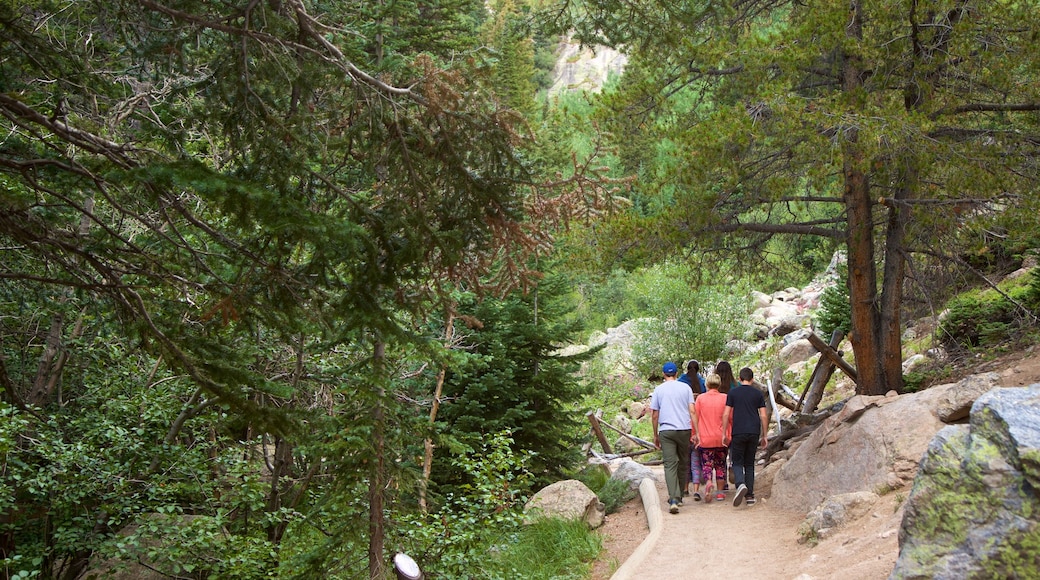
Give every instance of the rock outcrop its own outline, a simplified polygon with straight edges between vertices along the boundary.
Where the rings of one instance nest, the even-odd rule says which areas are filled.
[[[583,483],[577,480],[562,480],[554,483],[537,492],[527,503],[524,508],[525,516],[525,522],[530,522],[539,517],[559,517],[567,519],[575,519],[583,521],[592,529],[597,528],[603,524],[605,513],[605,506],[598,498],[596,494]]]
[[[593,47],[583,46],[572,38],[568,38],[559,45],[557,60],[553,73],[553,81],[549,91],[550,95],[563,91],[580,91],[599,92],[611,74],[621,75],[627,63],[627,55],[611,48],[600,46]]]
[[[842,409],[828,418],[778,467],[763,471],[773,478],[763,482],[769,489],[773,499],[789,510],[809,511],[831,496],[861,491],[882,492],[903,487],[914,479],[921,458],[935,434],[948,424],[962,421],[976,399],[1000,385],[1000,376],[994,372],[969,376],[956,383],[939,385],[918,393],[882,396],[856,396],[847,401]],[[811,490],[805,489],[804,480],[810,476],[814,483]]]
[[[928,447],[906,505],[899,535],[900,553],[891,579],[1036,578],[1040,565],[1040,383],[1028,387],[993,389],[979,397],[971,408],[969,424],[949,426],[941,430]]]

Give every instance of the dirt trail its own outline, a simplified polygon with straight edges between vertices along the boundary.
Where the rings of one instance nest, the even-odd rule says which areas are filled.
[[[884,580],[890,575],[898,555],[898,532],[909,487],[885,493],[871,512],[835,531],[815,544],[799,543],[798,528],[805,515],[788,511],[770,501],[768,493],[760,493],[756,506],[733,508],[730,495],[726,502],[705,504],[687,499],[679,514],[668,514],[665,499],[667,495],[662,468],[656,465],[655,471],[663,527],[659,539],[639,566],[639,580],[714,577],[780,580]],[[647,519],[641,500],[636,498],[608,517],[602,531],[606,556],[595,563],[592,574],[593,580],[606,580],[634,553],[648,534]],[[964,374],[992,371],[1000,373],[1003,387],[1024,386],[1040,382],[1040,347],[1036,345],[978,365]],[[811,486],[811,474],[807,474],[806,484]]]
[[[695,502],[688,497],[677,515],[668,513],[665,500],[667,493],[661,466],[656,466],[655,471],[663,531],[651,550],[642,560],[634,577],[644,580],[673,580],[677,578],[732,577],[750,580],[832,580],[883,580],[889,576],[898,554],[897,533],[902,514],[901,506],[908,490],[897,491],[884,496],[874,511],[816,544],[799,543],[798,528],[804,517],[800,514],[788,511],[761,497],[754,506],[733,507],[731,493],[724,502]],[[619,559],[628,559],[647,535],[646,517],[640,500],[636,499],[619,512],[610,515],[604,531],[611,549]],[[597,563],[592,578],[606,580],[624,561]]]

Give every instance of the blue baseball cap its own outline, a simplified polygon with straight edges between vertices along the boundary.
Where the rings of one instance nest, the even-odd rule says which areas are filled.
[[[669,361],[664,364],[662,368],[663,374],[669,375],[676,374],[678,371],[677,365],[673,362]]]

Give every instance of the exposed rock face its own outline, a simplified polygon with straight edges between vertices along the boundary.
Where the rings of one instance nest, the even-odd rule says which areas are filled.
[[[808,512],[830,496],[861,491],[881,491],[898,488],[910,482],[916,473],[918,464],[929,442],[944,425],[937,415],[938,404],[956,384],[935,386],[922,392],[898,396],[856,396],[849,400],[842,410],[827,419],[798,448],[777,472],[772,483],[772,501],[786,509]],[[813,487],[809,490],[803,482],[811,476]]]
[[[578,480],[562,480],[554,483],[537,492],[527,503],[524,508],[525,516],[525,521],[529,522],[538,517],[557,517],[582,520],[592,529],[597,528],[603,524],[605,513],[605,506],[587,486]]]
[[[906,506],[899,535],[900,553],[891,579],[1034,578],[1040,568],[1040,383],[1028,387],[994,389],[980,396],[971,409],[969,425],[950,426],[940,431],[928,447]]]
[[[549,90],[550,95],[563,91],[576,91],[585,90],[598,93],[612,72],[621,75],[627,62],[627,56],[613,49],[601,46],[593,47],[584,47],[569,37],[559,46],[559,53],[553,75],[553,83]]]
[[[820,539],[827,537],[833,529],[842,527],[846,522],[856,519],[869,512],[879,499],[877,494],[867,491],[862,491],[834,496],[824,501],[812,511],[808,515],[801,525],[799,531],[804,540],[814,536]]]

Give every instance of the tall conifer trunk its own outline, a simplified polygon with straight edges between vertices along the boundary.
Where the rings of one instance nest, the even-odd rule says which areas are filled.
[[[884,330],[883,318],[891,324],[891,313],[882,314],[883,305],[892,305],[891,286],[886,285],[885,301],[879,300],[875,259],[873,228],[873,202],[864,151],[860,144],[858,126],[840,127],[845,137],[843,145],[844,200],[847,212],[847,239],[850,300],[852,304],[852,326],[850,338],[853,345],[857,374],[857,394],[883,394],[889,390],[886,371],[886,348],[893,347]],[[862,17],[859,0],[854,0],[850,5],[849,23],[845,34],[853,41],[850,48],[843,57],[842,88],[852,103],[862,95],[862,59],[856,52],[857,42],[862,40]],[[898,285],[896,281],[885,278],[888,283]],[[898,325],[898,313],[894,319]]]
[[[374,347],[373,360],[373,373],[379,385],[376,394],[372,409],[373,430],[372,434],[373,446],[373,457],[370,465],[368,498],[369,502],[369,542],[368,555],[370,579],[375,580],[382,578],[385,522],[383,515],[385,503],[384,490],[386,481],[385,454],[385,411],[383,407],[383,401],[385,394],[382,384],[383,376],[383,365],[385,354],[385,343],[377,341]]]

